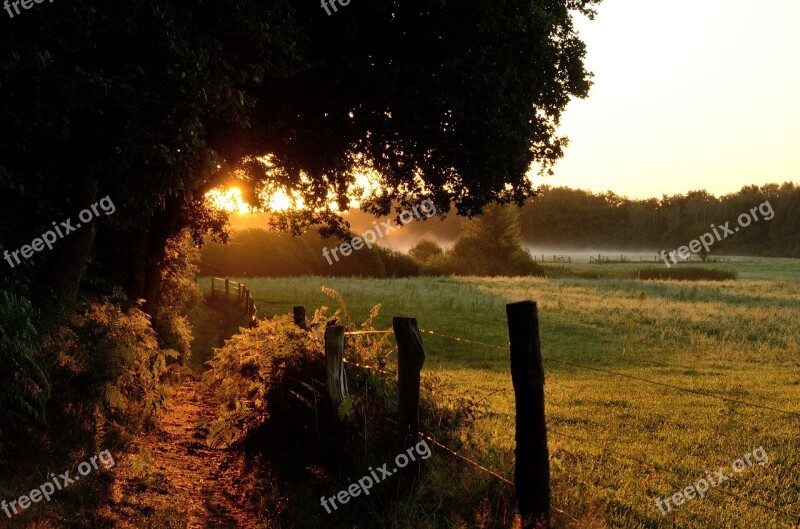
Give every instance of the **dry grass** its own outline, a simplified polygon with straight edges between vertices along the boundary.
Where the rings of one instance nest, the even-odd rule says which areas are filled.
[[[612,279],[415,278],[394,280],[297,278],[293,279],[243,279],[254,292],[261,312],[286,312],[299,303],[310,308],[330,302],[319,293],[321,283],[340,290],[357,320],[375,303],[383,303],[382,318],[375,326],[389,328],[391,315],[417,316],[422,328],[502,346],[507,342],[504,303],[528,299],[538,301],[545,358],[560,359],[800,413],[800,283],[780,279],[690,283]],[[546,361],[547,380],[546,391],[550,440],[554,503],[590,527],[650,528],[677,527],[709,529],[767,527],[796,527],[798,522],[749,503],[748,499],[800,514],[800,418],[679,391],[550,361]],[[463,433],[471,454],[508,477],[513,473],[513,405],[507,356],[502,351],[426,335],[427,362],[424,370],[452,380],[458,389],[486,399],[492,411],[474,431]],[[770,457],[769,465],[750,469],[723,485],[726,490],[747,499],[737,499],[712,491],[705,500],[694,500],[663,517],[652,500],[684,489],[708,470],[730,465],[733,460],[763,445]],[[685,478],[657,470],[637,460],[674,469]],[[559,527],[571,527],[576,524],[558,515]]]

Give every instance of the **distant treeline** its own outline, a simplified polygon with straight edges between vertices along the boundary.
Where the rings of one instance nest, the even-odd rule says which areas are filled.
[[[737,217],[768,200],[775,214],[772,219],[755,222],[735,235],[715,244],[709,254],[746,255],[758,255],[782,257],[800,257],[800,186],[791,183],[781,185],[747,186],[737,192],[718,198],[704,191],[693,191],[683,195],[665,196],[660,199],[633,200],[610,193],[594,194],[587,191],[564,188],[543,188],[542,193],[523,207],[520,216],[523,236],[527,245],[572,248],[606,248],[636,250],[672,250],[710,231],[711,223],[718,226],[730,221],[730,227],[737,226]]]
[[[450,249],[445,249],[433,241],[423,239],[407,254],[376,246],[355,251],[337,260],[323,257],[323,248],[333,249],[342,242],[336,238],[324,239],[314,231],[295,237],[289,234],[250,228],[233,233],[229,244],[209,243],[202,248],[200,275],[281,277],[310,275],[331,276],[404,277],[424,275],[455,275],[510,276],[543,275],[543,271],[523,248],[518,207],[488,206],[482,217],[463,223],[461,233]]]
[[[295,237],[289,234],[254,228],[234,233],[229,244],[209,243],[202,248],[201,254],[200,275],[219,275],[281,277],[310,275],[339,276],[403,277],[420,275],[424,273],[419,264],[408,255],[376,246],[370,249],[364,248],[330,265],[322,254],[323,248],[337,247],[342,242],[335,238],[324,239],[314,231]]]

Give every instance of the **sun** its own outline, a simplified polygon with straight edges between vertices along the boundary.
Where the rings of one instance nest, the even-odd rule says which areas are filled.
[[[210,201],[211,205],[216,209],[233,213],[246,214],[251,212],[252,208],[243,200],[241,191],[237,186],[225,189],[214,189],[210,191],[205,195],[206,199]]]
[[[301,211],[309,207],[300,191],[295,189],[288,189],[284,186],[275,185],[260,191],[258,198],[260,206],[256,208],[250,205],[244,200],[241,189],[236,186],[228,187],[220,186],[206,193],[205,197],[211,207],[218,210],[244,215],[249,214],[256,214],[262,211],[273,212]],[[349,201],[349,208],[358,209],[364,201],[384,193],[381,183],[380,175],[373,170],[365,168],[353,171],[353,180],[348,187],[347,194]],[[335,193],[330,190],[326,203],[321,208],[343,213],[338,208],[338,201]],[[307,175],[304,175],[304,184],[309,182]]]

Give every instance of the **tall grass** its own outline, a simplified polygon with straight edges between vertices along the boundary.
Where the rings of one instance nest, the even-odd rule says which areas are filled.
[[[529,298],[539,302],[544,357],[573,362],[798,412],[800,407],[800,283],[773,278],[767,281],[635,281],[627,279],[537,278],[421,278],[394,280],[308,278],[284,279],[242,279],[253,291],[261,312],[285,313],[299,303],[311,307],[324,303],[318,291],[322,283],[337,289],[348,299],[353,318],[363,317],[374,303],[383,303],[382,317],[373,325],[389,327],[391,315],[416,316],[422,328],[501,346],[508,343],[504,304]],[[762,444],[771,461],[722,485],[730,493],[800,514],[800,418],[665,388],[546,360],[546,394],[554,499],[554,505],[581,519],[588,527],[655,528],[675,527],[714,529],[742,527],[794,527],[789,520],[773,512],[713,491],[703,500],[695,500],[662,517],[653,500],[686,488],[706,470],[721,467]],[[513,403],[507,355],[501,351],[425,334],[427,360],[422,373],[437,376],[478,395],[491,411],[464,435],[463,451],[508,477],[513,474]],[[652,468],[641,461],[672,469],[692,481]],[[566,517],[556,516],[559,527],[573,527]]]

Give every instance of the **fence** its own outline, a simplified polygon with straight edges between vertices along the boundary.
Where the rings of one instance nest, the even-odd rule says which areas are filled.
[[[397,343],[398,421],[394,423],[405,451],[422,436],[450,454],[515,487],[523,529],[533,529],[543,522],[549,527],[551,513],[549,463],[544,407],[544,374],[540,345],[537,308],[534,302],[528,301],[507,305],[507,313],[510,341],[511,370],[516,402],[516,466],[513,482],[452,449],[436,441],[429,435],[421,431],[419,417],[421,371],[425,360],[425,353],[422,334],[431,331],[419,330],[416,318],[394,317],[391,330],[345,332],[345,327],[331,322],[325,329],[324,344],[327,385],[334,417],[338,416],[338,408],[349,395],[344,356],[346,335],[393,333]],[[294,307],[294,321],[297,326],[306,329],[305,307]],[[420,470],[418,464],[409,469],[417,476]],[[357,365],[386,374],[384,370]],[[553,506],[552,510],[574,518]]]
[[[751,402],[721,394],[684,387],[616,371],[551,357],[542,356],[543,361],[561,364],[669,389],[677,392],[705,397],[790,417],[796,419],[800,418],[800,413],[758,403]],[[693,478],[685,474],[641,458],[636,458],[587,438],[574,436],[552,428],[547,428],[547,433],[597,448],[619,460],[629,462],[680,478],[685,483],[693,482]],[[710,489],[708,493],[718,493],[773,513],[782,518],[791,521],[791,527],[800,527],[800,513],[794,513],[718,487]],[[488,349],[506,352],[509,348],[496,345],[447,335],[432,331],[421,331],[430,335],[444,339]],[[556,507],[551,505],[553,511],[571,520],[578,526],[585,526],[577,517]],[[503,481],[510,484],[509,480],[492,471],[488,471]],[[784,495],[781,491],[774,491],[774,497],[778,498]]]
[[[598,448],[617,459],[632,462],[679,478],[687,483],[693,481],[690,476],[641,458],[636,458],[592,440],[568,434],[546,426],[544,407],[544,362],[552,362],[670,389],[674,391],[701,396],[797,418],[799,413],[706,391],[683,387],[612,370],[541,355],[537,306],[533,301],[507,304],[506,311],[509,334],[509,346],[501,346],[443,334],[435,331],[420,329],[415,318],[393,318],[392,330],[346,332],[343,326],[330,324],[326,327],[324,344],[328,389],[336,417],[339,404],[349,395],[345,367],[345,335],[393,333],[397,342],[398,419],[394,424],[405,446],[419,436],[428,440],[436,447],[514,488],[523,529],[550,527],[552,512],[564,517],[578,526],[584,525],[577,517],[552,504],[547,433]],[[509,353],[515,404],[515,437],[516,445],[513,481],[501,474],[438,442],[420,429],[419,420],[420,375],[425,359],[425,351],[422,338],[423,333],[443,339]],[[708,493],[719,493],[768,511],[799,524],[800,515],[720,488],[713,488]],[[305,308],[294,307],[295,325],[306,328]],[[390,374],[380,369],[356,365],[385,374]],[[410,469],[417,474],[419,466]]]
[[[656,262],[662,262],[660,256],[655,256],[653,260],[645,259],[640,254],[638,262],[634,259],[630,259],[624,255],[620,255],[618,260],[615,255],[614,258],[600,254],[596,258],[592,256],[589,257],[590,263],[601,264],[617,264],[637,262],[641,263]]]
[[[211,277],[211,298],[223,296],[230,300],[232,294],[236,299],[238,304],[244,302],[244,309],[247,315],[252,321],[256,319],[257,309],[253,298],[249,289],[246,285],[224,278]],[[215,282],[223,283],[224,287],[217,292]]]
[[[543,262],[541,263],[551,262],[555,263],[557,262],[568,263],[572,263],[571,256],[557,255],[553,255],[551,259],[546,258],[546,257],[543,253],[540,260],[537,255],[533,255],[534,262]]]

